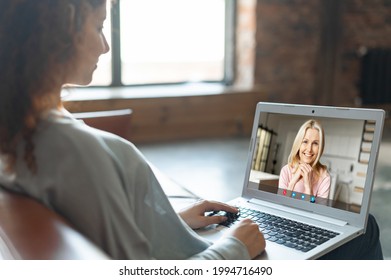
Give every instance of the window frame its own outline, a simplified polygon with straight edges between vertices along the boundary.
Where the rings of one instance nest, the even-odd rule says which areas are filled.
[[[111,59],[112,63],[111,72],[111,83],[105,86],[99,85],[95,85],[90,87],[122,87],[155,86],[173,85],[178,84],[178,85],[187,83],[189,82],[167,83],[152,83],[144,84],[124,85],[122,82],[121,54],[120,17],[120,0],[112,1],[111,14]],[[237,8],[236,5],[236,0],[225,0],[226,3],[225,8],[225,33],[224,66],[224,73],[223,80],[219,81],[202,81],[202,83],[207,83],[220,84],[228,86],[233,84],[235,76],[235,32]]]

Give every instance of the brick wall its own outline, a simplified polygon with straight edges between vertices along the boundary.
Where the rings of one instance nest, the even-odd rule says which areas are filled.
[[[254,75],[254,85],[259,86],[266,92],[269,101],[284,102],[342,105],[354,106],[360,105],[359,100],[360,56],[358,51],[376,47],[391,48],[391,0],[310,0],[258,0],[256,7],[256,37]]]
[[[348,103],[356,100],[357,105],[360,105],[359,92],[359,86],[361,70],[361,59],[360,52],[365,54],[365,50],[372,48],[386,48],[391,49],[391,1],[387,0],[347,0],[343,8],[342,21],[343,30],[341,38],[338,71],[339,75],[336,84],[337,91],[341,93],[340,102]]]
[[[256,0],[239,0],[237,3],[236,37],[236,62],[235,85],[239,87],[250,88],[254,83],[255,48],[256,19]]]

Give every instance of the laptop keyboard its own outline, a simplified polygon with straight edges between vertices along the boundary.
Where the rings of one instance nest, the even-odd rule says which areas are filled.
[[[257,223],[266,240],[292,248],[303,252],[307,252],[319,245],[320,245],[338,235],[339,233],[306,224],[280,217],[255,210],[242,207],[239,207],[239,212],[235,214],[222,211],[213,214],[220,215],[225,215],[228,219],[222,225],[229,227],[233,225],[237,221],[248,218]]]

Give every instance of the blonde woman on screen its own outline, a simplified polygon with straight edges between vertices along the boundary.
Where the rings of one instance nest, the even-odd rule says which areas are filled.
[[[330,187],[330,176],[325,165],[321,164],[319,160],[322,155],[325,143],[324,138],[324,132],[320,122],[312,119],[305,122],[300,128],[295,138],[288,160],[288,164],[282,168],[280,174],[279,187],[292,191],[306,194],[312,197],[317,197],[328,198]]]

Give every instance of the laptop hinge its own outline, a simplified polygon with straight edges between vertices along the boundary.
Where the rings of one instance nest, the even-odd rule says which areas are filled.
[[[303,210],[295,209],[295,208],[278,205],[261,200],[253,198],[248,201],[248,202],[274,209],[275,209],[289,213],[293,213],[301,216],[310,218],[324,222],[325,222],[339,226],[344,226],[348,224],[346,221],[341,220],[316,214],[315,213]]]

